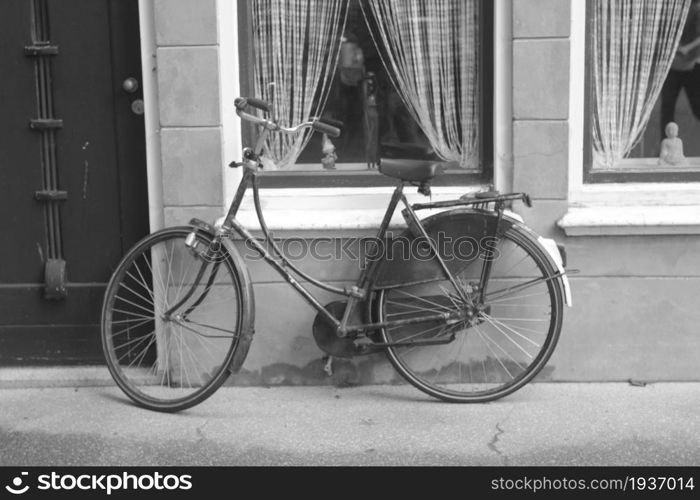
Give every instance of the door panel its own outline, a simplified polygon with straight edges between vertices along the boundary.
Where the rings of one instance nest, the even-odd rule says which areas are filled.
[[[4,111],[0,126],[0,221],[3,237],[0,255],[0,364],[75,362],[101,362],[98,322],[102,295],[110,274],[125,251],[148,231],[147,193],[143,115],[132,113],[131,102],[142,97],[141,89],[129,94],[122,89],[122,81],[131,76],[141,83],[138,17],[138,0],[4,0],[0,26],[0,73],[3,77],[0,96]],[[34,198],[48,174],[47,164],[54,164],[58,190],[67,191],[67,199],[58,203],[60,246],[66,265],[66,296],[60,300],[46,300],[44,263],[49,251],[47,204]],[[25,46],[35,44],[32,22],[41,19],[41,33],[47,33],[51,46],[58,46],[58,54],[45,56],[49,73],[37,72],[38,57],[25,55]],[[45,114],[49,101],[53,101],[53,116],[62,120],[62,127],[54,130],[52,140],[41,139],[42,133],[29,127],[29,120]],[[43,81],[36,76],[48,74]]]
[[[29,129],[29,119],[36,115],[36,90],[34,84],[34,62],[24,55],[23,47],[29,42],[29,3],[25,0],[9,0],[3,3],[3,10],[0,16],[0,74],[4,83],[0,86],[0,101],[3,111],[0,120],[0,216],[3,239],[0,267],[0,283],[40,282],[43,275],[42,258],[44,239],[43,208],[33,199],[33,192],[41,187],[40,153],[36,138]],[[21,258],[25,265],[16,265]]]
[[[109,12],[104,1],[84,0],[54,1],[48,2],[52,37],[61,49],[53,67],[53,82],[56,114],[65,122],[59,134],[57,155],[62,189],[68,190],[68,201],[62,205],[63,227],[63,248],[70,280],[76,282],[105,282],[108,278],[108,271],[101,263],[117,261],[121,250],[120,243],[118,172],[114,120],[114,97],[110,50]],[[91,244],[91,239],[99,239],[101,244]]]

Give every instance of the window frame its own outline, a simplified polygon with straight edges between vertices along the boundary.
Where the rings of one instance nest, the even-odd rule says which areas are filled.
[[[490,184],[494,181],[494,120],[493,115],[494,93],[494,46],[493,33],[495,25],[493,1],[481,0],[479,4],[480,8],[480,48],[479,60],[481,71],[479,76],[481,85],[479,147],[481,159],[481,172],[460,172],[451,170],[433,180],[432,185],[438,187]],[[295,170],[264,172],[260,175],[261,188],[275,189],[294,188],[339,188],[354,187],[361,188],[394,186],[396,181],[375,171],[360,170],[350,171],[340,169],[335,171],[313,171]],[[253,67],[250,63],[253,59],[251,7],[249,1],[239,1],[237,7],[237,24],[240,67]],[[253,71],[241,72],[239,74],[240,94],[246,96],[251,95],[254,87]],[[255,130],[248,124],[243,124],[241,136],[244,147],[254,144]]]
[[[584,104],[583,179],[583,184],[630,183],[679,183],[700,181],[700,165],[692,165],[679,168],[664,168],[649,164],[649,160],[655,157],[633,158],[627,158],[623,160],[619,167],[604,169],[593,169],[592,110],[593,97],[592,44],[592,26],[593,0],[586,0],[585,19],[585,68]],[[700,157],[691,157],[696,158],[700,161]]]

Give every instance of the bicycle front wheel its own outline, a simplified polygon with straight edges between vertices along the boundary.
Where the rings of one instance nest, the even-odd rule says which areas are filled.
[[[462,294],[458,293],[452,282],[446,278],[428,280],[411,278],[410,273],[402,281],[406,283],[379,290],[376,309],[379,321],[399,320],[440,313],[456,316],[469,312],[473,315],[459,321],[444,321],[389,327],[382,329],[382,341],[388,344],[387,355],[395,369],[409,382],[422,391],[444,401],[465,403],[491,401],[516,391],[530,381],[544,366],[555,348],[562,324],[563,297],[556,276],[556,271],[535,239],[517,225],[513,225],[488,246],[493,253],[491,274],[484,297],[481,302],[483,258],[477,258],[466,265],[449,264]],[[457,216],[453,222],[441,225],[443,241],[458,241],[466,224]],[[468,217],[474,218],[474,214],[464,214],[461,218]]]
[[[246,355],[252,335],[250,305],[252,295],[247,277],[236,257],[211,235],[190,227],[179,227],[162,230],[146,237],[126,255],[114,273],[105,293],[102,315],[102,344],[107,365],[118,386],[139,405],[157,411],[179,411],[200,403],[214,392],[230,374],[238,369]]]

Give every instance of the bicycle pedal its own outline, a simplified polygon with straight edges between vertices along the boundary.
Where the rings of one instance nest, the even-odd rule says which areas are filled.
[[[323,351],[332,357],[347,358],[353,357],[362,354],[361,350],[352,337],[340,337],[334,328],[322,315],[318,314],[315,319],[312,328],[313,337],[318,347]],[[337,301],[326,305],[325,308],[338,319],[342,318],[345,308],[345,302],[341,301]],[[356,311],[351,316],[351,320],[356,323],[361,322]]]
[[[332,364],[333,360],[333,356],[328,356],[328,358],[325,364],[324,365],[324,371],[330,378],[333,374]]]

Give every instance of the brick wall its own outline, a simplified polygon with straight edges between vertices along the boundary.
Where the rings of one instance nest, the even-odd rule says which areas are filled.
[[[183,223],[196,216],[210,222],[222,214],[222,172],[221,121],[219,83],[219,56],[216,0],[154,0],[154,10],[157,53],[156,65],[159,101],[164,217],[166,226]]]

